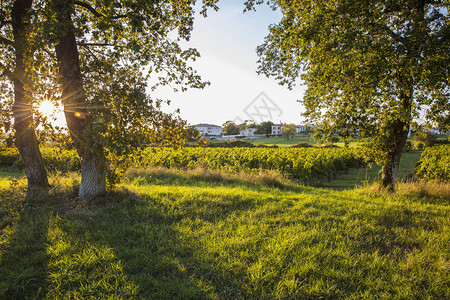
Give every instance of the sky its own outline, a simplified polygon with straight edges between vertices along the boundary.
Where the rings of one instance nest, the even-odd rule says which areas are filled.
[[[177,108],[181,109],[181,116],[191,124],[206,123],[221,125],[228,120],[240,123],[245,120],[252,119],[257,122],[270,120],[274,122],[292,123],[301,124],[302,105],[296,101],[303,98],[304,86],[297,86],[291,92],[284,86],[280,86],[274,78],[270,78],[256,74],[258,57],[256,53],[257,46],[263,43],[265,37],[268,33],[268,26],[279,21],[281,17],[280,11],[275,11],[264,5],[258,6],[256,12],[249,12],[243,13],[244,5],[242,0],[228,0],[219,2],[220,11],[209,10],[207,19],[198,15],[195,21],[191,39],[187,46],[195,48],[200,52],[201,56],[197,61],[191,64],[205,80],[211,81],[211,85],[202,90],[192,89],[185,92],[175,93],[168,87],[158,89],[151,97],[169,98],[173,101],[167,112]]]
[[[229,120],[239,123],[251,119],[258,123],[270,120],[276,122],[302,124],[302,105],[296,101],[302,99],[305,87],[297,86],[291,91],[284,86],[280,86],[274,78],[270,78],[256,74],[258,57],[256,53],[257,46],[263,43],[265,37],[268,33],[268,26],[278,22],[281,18],[281,13],[265,5],[257,6],[256,12],[251,11],[243,13],[244,5],[242,0],[227,0],[219,2],[220,11],[209,10],[207,19],[197,13],[195,20],[194,27],[190,41],[182,44],[186,48],[197,48],[201,55],[200,59],[189,64],[201,75],[203,80],[210,81],[211,85],[202,90],[196,89],[176,93],[169,87],[161,87],[150,94],[152,98],[170,99],[172,104],[162,109],[167,112],[172,112],[179,107],[183,119],[187,120],[189,124],[206,123],[220,125]],[[64,114],[60,111],[56,115],[56,125],[65,127]],[[52,110],[50,105],[46,110]]]

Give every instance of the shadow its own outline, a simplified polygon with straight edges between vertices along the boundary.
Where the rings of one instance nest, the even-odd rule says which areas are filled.
[[[22,177],[26,176],[26,174],[18,169],[18,168],[12,166],[10,167],[1,167],[0,170],[0,178],[9,179],[18,179]]]
[[[242,186],[254,189],[269,188],[273,188],[282,191],[302,192],[309,187],[308,186],[296,184],[296,182],[274,177],[266,176],[259,176],[256,174],[249,173],[244,176],[241,174],[213,172],[204,174],[198,174],[177,170],[177,172],[171,172],[168,170],[159,170],[155,172],[148,173],[144,172],[137,172],[132,175],[128,175],[127,178],[131,183],[139,185],[171,185],[184,186],[207,187],[215,186],[219,185],[236,187],[237,186],[243,187]]]
[[[391,206],[387,208],[380,207],[376,213],[372,214],[371,219],[368,220],[370,226],[363,226],[353,240],[354,244],[353,248],[355,253],[377,253],[388,257],[392,260],[397,261],[403,258],[409,253],[417,249],[422,249],[424,246],[421,239],[417,236],[425,232],[435,232],[439,230],[440,226],[436,220],[439,220],[439,213],[435,212],[428,212],[413,210],[400,206]]]
[[[424,249],[423,241],[412,235],[440,230],[439,213],[409,209],[399,205],[386,206],[383,201],[362,210],[350,210],[357,199],[336,198],[333,191],[325,190],[302,189],[305,193],[333,195],[333,205],[326,201],[307,200],[299,209],[289,211],[289,216],[278,218],[270,214],[283,213],[283,202],[278,206],[278,199],[270,199],[275,205],[257,212],[257,203],[251,199],[222,195],[217,199],[211,198],[207,192],[185,199],[170,198],[185,196],[178,193],[163,195],[143,195],[119,188],[103,197],[82,201],[77,200],[76,192],[38,192],[20,199],[0,202],[1,223],[3,227],[0,263],[0,299],[74,298],[151,299],[272,299],[285,298],[300,299],[323,298],[334,299],[372,294],[370,280],[388,271],[385,266],[401,259],[413,249]],[[372,267],[371,257],[378,255],[389,262],[380,267]],[[283,290],[279,298],[274,294],[282,283],[291,285],[289,294]],[[228,228],[227,219],[237,217],[241,232],[237,233],[233,224]],[[8,222],[8,215],[17,211],[19,216]],[[9,199],[10,194],[0,194],[0,199]],[[210,238],[220,245],[204,242]],[[253,240],[252,234],[265,233]],[[246,212],[252,212],[247,224]],[[229,239],[221,245],[220,237]],[[286,279],[286,272],[290,272],[291,278]],[[261,272],[256,271],[259,265]]]
[[[174,210],[168,204],[164,204],[149,197],[144,197],[126,190],[109,193],[103,200],[95,204],[95,209],[89,213],[68,213],[60,217],[59,227],[66,235],[65,239],[81,249],[85,249],[92,246],[98,249],[112,249],[113,254],[122,267],[123,274],[122,278],[133,284],[136,290],[132,296],[141,299],[234,299],[251,298],[249,294],[234,282],[233,277],[217,265],[207,259],[200,243],[189,234],[185,235],[179,227],[180,223],[194,220],[198,218],[215,219],[201,214],[193,215],[192,211]],[[102,280],[108,282],[108,271],[103,270]],[[88,264],[78,267],[78,272],[86,272]],[[128,298],[118,293],[118,298]],[[102,295],[93,293],[94,297]]]
[[[45,295],[47,271],[47,237],[49,216],[49,212],[43,200],[48,198],[48,192],[44,189],[30,191],[25,197],[25,193],[20,193],[18,189],[10,188],[10,190],[2,190],[0,196],[2,200],[0,218],[1,231],[0,258],[0,299],[37,299],[41,298]],[[16,193],[22,194],[17,198]]]

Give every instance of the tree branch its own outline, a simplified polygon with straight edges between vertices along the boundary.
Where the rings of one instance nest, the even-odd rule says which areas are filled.
[[[99,12],[93,7],[88,3],[81,1],[74,1],[74,4],[78,5],[85,8],[91,12],[95,17],[106,17],[104,18],[108,17]],[[116,19],[120,19],[128,16],[126,15],[118,15],[116,16],[112,16],[111,19],[116,20]]]
[[[129,15],[119,15],[115,16],[112,17],[110,18],[115,20],[127,17]]]
[[[12,21],[10,20],[1,20],[0,23],[0,29],[4,27],[3,26],[8,24],[12,24]]]
[[[0,43],[4,45],[9,45],[13,46],[14,45],[13,41],[10,40],[4,37],[0,36]]]
[[[374,22],[370,22],[369,25],[383,31],[384,32],[389,36],[396,41],[401,43],[405,45],[408,42],[404,38],[393,31],[388,27]]]
[[[78,45],[83,46],[108,46],[110,47],[115,46],[107,43],[91,43],[77,42]]]
[[[95,16],[98,17],[103,17],[105,16],[94,9],[91,5],[85,2],[79,1],[74,1],[74,4],[77,5],[78,5],[87,9]]]

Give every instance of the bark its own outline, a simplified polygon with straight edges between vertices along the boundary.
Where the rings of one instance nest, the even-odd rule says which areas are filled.
[[[406,86],[408,86],[400,92],[399,98],[402,111],[398,118],[388,124],[385,129],[389,131],[388,137],[389,149],[386,161],[382,169],[381,187],[390,191],[395,191],[395,187],[398,175],[398,173],[401,156],[407,140],[411,116],[412,100],[412,82]]]
[[[386,189],[390,191],[395,191],[395,187],[398,175],[399,165],[403,149],[406,142],[406,137],[403,142],[403,134],[401,133],[398,139],[395,144],[394,148],[388,155],[387,160],[382,168],[381,187]]]
[[[59,64],[60,82],[62,86],[62,96],[64,107],[64,111],[69,131],[81,160],[82,178],[79,192],[79,196],[82,198],[99,196],[105,193],[106,163],[103,147],[100,143],[94,141],[91,137],[97,134],[96,132],[90,132],[88,126],[92,119],[87,110],[88,105],[80,68],[80,60],[74,32],[74,28],[71,13],[73,9],[73,2],[64,0],[59,0],[54,2],[57,15],[58,28],[63,30],[57,34],[58,41],[55,47],[57,58]]]
[[[25,88],[26,82],[24,58],[26,54],[27,42],[26,32],[29,25],[29,19],[27,19],[27,13],[31,8],[32,0],[15,0],[12,11],[12,22],[14,39],[15,55],[15,70],[12,76],[14,87],[15,102],[13,106],[14,126],[16,133],[15,142],[23,161],[28,181],[28,187],[48,187],[48,182],[47,174],[39,148],[39,144],[35,132],[31,107],[31,100]]]

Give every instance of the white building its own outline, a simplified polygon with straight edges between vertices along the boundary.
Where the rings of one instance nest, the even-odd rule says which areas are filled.
[[[446,134],[440,130],[437,126],[435,126],[430,129],[429,130],[431,134],[435,135],[439,135]]]
[[[282,126],[283,128],[283,124],[275,124],[270,127],[272,127],[272,131],[271,134],[274,135],[281,135],[283,133]]]
[[[259,129],[255,128],[246,128],[248,129],[241,130],[240,133],[241,136],[250,137],[255,136],[255,132]]]
[[[297,125],[296,130],[297,130],[297,134],[304,133],[306,131],[307,127],[308,126],[302,125]]]
[[[215,125],[211,124],[198,124],[192,126],[199,131],[201,135],[208,136],[220,136],[222,133],[222,127],[220,126]]]

